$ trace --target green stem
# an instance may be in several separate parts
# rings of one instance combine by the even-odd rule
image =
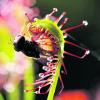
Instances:
[[[4,100],[3,96],[0,94],[0,100]]]
[[[19,84],[15,85],[15,90],[13,92],[9,93],[8,94],[8,100],[14,100],[15,97],[16,100],[20,100],[20,95],[19,97],[20,93],[19,95],[19,89],[18,85]]]
[[[24,78],[24,84],[28,84],[29,82],[29,84],[34,82],[34,76],[33,78],[34,74],[34,70],[33,69],[34,67],[31,60],[30,63],[29,68],[25,71]],[[35,100],[34,93],[32,92],[25,92],[24,95],[24,100]],[[34,88],[32,87],[34,86],[28,86],[30,87],[24,86],[24,89],[27,90]]]
[[[57,84],[60,72],[61,64],[60,60],[56,69],[56,73],[55,73],[53,82],[49,92],[47,100],[54,100],[53,97],[54,99],[54,95],[56,88]]]

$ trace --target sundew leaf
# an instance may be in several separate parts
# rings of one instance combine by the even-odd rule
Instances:
[[[60,60],[58,63],[58,65],[55,72],[53,83],[50,89],[47,100],[54,100],[54,96],[57,84],[60,72],[61,64]]]

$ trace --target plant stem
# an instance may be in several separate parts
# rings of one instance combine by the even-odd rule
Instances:
[[[31,60],[29,63],[30,63],[29,66],[29,68],[25,71],[24,78],[24,84],[31,83],[35,82],[34,81],[34,76],[33,78],[34,74],[34,68],[33,70],[34,66],[34,63],[33,65]],[[28,92],[30,93],[27,92],[25,93],[24,94],[24,100],[35,100],[34,93],[32,92]],[[24,89],[27,90],[28,88],[28,90],[33,88],[33,86],[27,87],[28,86],[24,86]]]
[[[0,100],[4,100],[3,96],[0,94]]]

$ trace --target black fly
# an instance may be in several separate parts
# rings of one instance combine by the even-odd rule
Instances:
[[[30,57],[39,58],[40,58],[40,54],[39,50],[38,45],[36,42],[32,42],[27,40],[25,40],[24,36],[18,35],[15,39],[13,45],[14,45],[14,49],[18,52],[20,51],[24,53],[26,55]]]

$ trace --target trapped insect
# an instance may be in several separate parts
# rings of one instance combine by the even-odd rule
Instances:
[[[43,73],[39,73],[39,79],[35,80],[35,82],[31,84],[27,84],[26,86],[29,86],[34,85],[34,89],[29,90],[25,90],[25,92],[29,92],[35,90],[34,92],[37,94],[43,94],[48,93],[48,92],[54,81],[54,76],[56,72],[56,68],[58,67],[59,63],[62,68],[63,66],[64,72],[64,73],[68,74],[67,73],[63,60],[64,54],[65,54],[78,58],[82,59],[87,55],[89,54],[89,50],[69,41],[65,41],[64,38],[67,38],[68,34],[69,31],[82,26],[87,26],[88,24],[88,22],[86,21],[82,21],[82,23],[76,26],[75,26],[62,30],[62,28],[66,22],[67,22],[69,18],[65,18],[61,25],[58,26],[58,24],[62,19],[65,15],[67,13],[63,12],[59,17],[54,20],[51,19],[51,15],[52,17],[54,13],[58,11],[57,8],[53,8],[53,10],[49,15],[48,13],[44,19],[39,19],[35,18],[32,20],[31,21],[28,17],[29,21],[26,24],[23,30],[20,35],[17,36],[14,41],[14,46],[16,51],[20,51],[24,53],[26,55],[30,57],[33,57],[33,59],[42,61],[41,60],[41,59],[45,61],[46,62],[46,66],[44,63],[44,66],[41,68],[45,71]],[[80,56],[75,54],[69,53],[71,52],[64,51],[64,48],[65,44],[68,44],[75,47],[82,49],[85,52]],[[63,84],[60,73],[59,71],[59,77],[62,84],[62,88],[60,92],[63,90]],[[41,89],[45,87],[48,86],[50,87],[44,92],[41,91]]]

